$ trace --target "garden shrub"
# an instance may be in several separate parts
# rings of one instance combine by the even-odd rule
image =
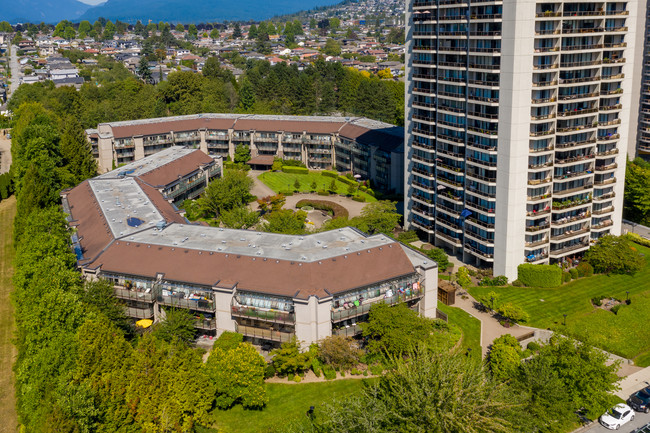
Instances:
[[[302,377],[298,375],[295,375],[293,381],[297,383],[300,383],[302,379]]]
[[[541,347],[540,344],[534,341],[532,341],[527,344],[527,349],[531,351],[535,352],[539,351]]]
[[[318,190],[317,194],[321,196],[329,196],[330,194],[330,192],[326,190]]]
[[[579,273],[577,269],[575,268],[571,268],[569,271],[570,274],[572,279],[578,279],[579,277]]]
[[[518,278],[511,283],[513,287],[523,287],[524,285]]]
[[[406,244],[419,240],[417,233],[415,230],[408,230],[410,231],[405,231],[401,233],[397,236],[397,240],[401,242]]]
[[[265,373],[264,375],[265,379],[271,378],[275,376],[276,375],[276,371],[274,365],[271,363],[269,363],[265,368]]]
[[[602,299],[604,299],[604,296],[599,296],[591,299],[592,304],[596,306],[602,306]]]
[[[650,247],[650,240],[643,237],[636,233],[634,233],[628,232],[625,236],[627,239],[635,243],[648,247]]]
[[[365,192],[370,195],[370,196],[375,197],[375,193],[372,189],[368,188]]]
[[[314,357],[313,359],[312,357],[312,363],[311,368],[314,373],[316,377],[320,377],[322,368],[322,364],[318,358]]]
[[[285,196],[291,196],[295,193],[293,191],[283,190],[285,191],[280,191],[280,195],[281,194]]]
[[[323,369],[323,374],[325,379],[328,380],[332,380],[336,378],[336,372],[332,366],[328,365],[324,365],[322,371]]]
[[[518,266],[518,280],[524,285],[530,287],[550,288],[560,286],[562,283],[562,269],[555,265],[529,264],[522,264]]]
[[[578,264],[576,268],[578,273],[579,278],[580,277],[589,277],[593,276],[594,270],[592,266],[588,263],[583,261]]]
[[[571,281],[572,278],[570,273],[566,272],[562,272],[562,281],[563,283],[567,283]]]
[[[333,214],[333,218],[342,217],[348,218],[349,214],[346,208],[334,202],[322,200],[312,200],[304,199],[306,200],[301,200],[296,203],[296,208],[300,208],[304,206],[310,206],[316,209],[325,211]]]
[[[365,192],[369,189],[364,185],[361,185],[359,189],[364,192]]]
[[[485,277],[479,282],[479,286],[491,286],[498,287],[507,286],[508,284],[508,278],[502,275],[494,278]]]
[[[341,175],[342,176],[338,176],[337,178],[339,181],[348,185],[356,186],[359,184],[355,181],[357,180],[352,180],[346,177]]]
[[[614,312],[612,313],[617,314],[620,309],[622,306],[622,304],[617,304],[619,305],[616,305],[611,308],[611,312]]]
[[[303,167],[285,166],[283,164],[282,171],[283,172],[293,174],[308,174],[309,170],[308,169]]]
[[[214,342],[213,348],[218,348],[222,349],[226,351],[236,348],[239,344],[243,342],[243,335],[238,333],[228,331],[224,331]]]
[[[384,366],[381,364],[374,364],[369,366],[370,373],[375,376],[381,375],[382,374],[384,370]]]
[[[321,170],[321,175],[324,176],[334,178],[338,178],[338,172],[329,170],[323,170],[322,172]]]
[[[497,308],[497,312],[503,317],[508,320],[514,322],[527,322],[530,317],[528,313],[524,311],[521,307],[512,303],[508,302],[501,305]]]
[[[364,202],[366,201],[364,197],[362,196],[360,196],[356,195],[358,196],[353,196],[352,199],[354,201],[360,202]]]
[[[460,267],[457,272],[456,276],[457,278],[457,282],[464,288],[468,288],[471,284],[471,278],[470,278],[468,269],[465,267]]]

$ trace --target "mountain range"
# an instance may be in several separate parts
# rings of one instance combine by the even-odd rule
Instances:
[[[1,2],[0,11],[0,20],[5,20],[13,24],[20,22],[29,22],[37,24],[41,22],[51,23],[55,23],[61,20],[66,19],[73,21],[79,20],[82,14],[92,6],[76,0],[7,0]]]

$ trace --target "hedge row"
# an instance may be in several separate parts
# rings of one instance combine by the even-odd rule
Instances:
[[[309,200],[305,199],[297,202],[296,204],[296,208],[301,208],[304,206],[310,206],[316,209],[325,211],[332,212],[334,218],[341,217],[349,218],[349,214],[346,208],[336,203],[330,201],[322,200]]]
[[[308,174],[309,172],[308,168],[301,167],[287,166],[283,166],[282,168],[282,172],[294,174]]]
[[[321,173],[322,175],[327,177],[336,178],[339,176],[338,173],[339,172],[328,170],[323,170]]]
[[[345,176],[341,175],[340,174],[337,178],[339,181],[349,185],[357,186],[358,184],[359,183],[355,180],[350,179]]]
[[[555,265],[544,265],[522,264],[518,266],[518,280],[526,286],[531,287],[537,287],[548,288],[557,287],[561,285],[563,281],[561,268]]]
[[[650,247],[650,240],[644,238],[638,234],[634,233],[628,232],[626,236],[629,240],[638,244],[648,247]]]

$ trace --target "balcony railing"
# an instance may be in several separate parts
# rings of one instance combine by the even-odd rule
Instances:
[[[285,342],[289,342],[295,337],[295,332],[283,332],[271,329],[264,329],[250,326],[242,325],[238,323],[235,323],[235,328],[236,332],[244,335],[250,337],[279,342],[281,343]]]
[[[580,243],[566,247],[555,250],[551,250],[550,255],[555,257],[569,253],[576,250],[587,248],[588,248],[590,243],[586,242],[584,243]]]
[[[150,292],[135,290],[131,290],[124,288],[119,287],[115,287],[114,290],[115,296],[120,299],[131,300],[135,300],[143,302],[154,302],[154,294]]]
[[[331,310],[331,318],[332,322],[338,322],[367,314],[372,306],[373,305],[383,303],[390,305],[393,305],[421,298],[421,290],[415,290],[411,288],[404,291],[404,293],[397,293],[390,297],[380,296],[366,300],[357,306],[350,304],[348,308],[342,307]]]
[[[194,327],[199,329],[206,330],[216,330],[217,326],[217,321],[214,319],[196,319],[194,323]]]
[[[132,307],[125,307],[125,313],[128,317],[140,319],[146,319],[153,318],[154,314],[153,307],[142,308]]]
[[[158,303],[169,306],[180,308],[190,309],[200,311],[214,312],[215,310],[213,301],[201,300],[182,299],[172,296],[162,296],[162,295],[157,298]]]
[[[353,337],[356,335],[360,334],[362,331],[361,326],[358,324],[354,324],[352,325],[346,326],[344,327],[332,329],[332,334],[335,335],[347,337]]]
[[[250,306],[236,305],[232,305],[231,309],[231,313],[233,316],[269,322],[276,323],[286,323],[291,324],[295,323],[295,314],[289,312],[272,310],[266,310]]]

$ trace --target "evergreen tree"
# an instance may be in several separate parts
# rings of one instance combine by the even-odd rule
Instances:
[[[152,81],[152,73],[149,67],[149,64],[147,58],[143,55],[140,59],[137,70],[137,73],[145,83],[151,83]]]
[[[232,36],[236,39],[241,38],[242,36],[241,26],[240,25],[238,21],[237,23],[235,23]]]
[[[68,117],[63,124],[63,132],[61,137],[60,146],[63,166],[73,177],[71,185],[63,185],[64,187],[69,186],[73,186],[86,179],[96,176],[97,172],[97,166],[92,154],[92,149],[85,132],[76,118]]]

